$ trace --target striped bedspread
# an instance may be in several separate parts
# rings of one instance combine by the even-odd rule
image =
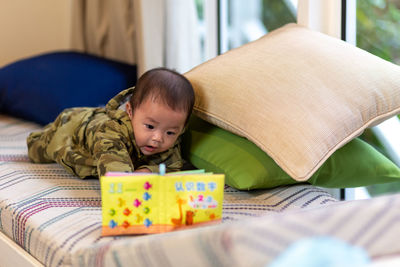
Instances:
[[[5,116],[0,114],[0,161],[29,161],[27,155],[26,138],[30,132],[40,129],[38,125],[11,117]]]
[[[223,224],[161,234],[138,236],[101,237],[101,202],[99,181],[95,179],[81,180],[68,174],[58,164],[31,164],[26,157],[25,139],[29,132],[39,128],[37,125],[0,115],[0,230],[46,266],[229,266],[264,266],[271,261],[291,243],[304,237],[318,235],[331,235],[363,247],[373,256],[400,252],[399,244],[388,245],[393,235],[400,236],[399,216],[395,213],[400,205],[400,198],[393,197],[381,198],[371,203],[367,201],[338,202],[323,189],[303,184],[266,190],[243,192],[226,186],[223,207]]]

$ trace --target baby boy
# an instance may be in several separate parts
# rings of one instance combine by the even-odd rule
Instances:
[[[55,121],[45,126],[42,131],[31,133],[27,140],[29,158],[36,163],[45,163],[56,162],[60,164],[71,173],[82,178],[95,176],[100,177],[107,172],[158,172],[159,163],[165,163],[167,171],[179,171],[183,165],[180,149],[179,137],[183,132],[191,114],[195,98],[192,86],[184,76],[174,71],[164,68],[157,68],[144,73],[139,79],[135,87],[124,90],[109,101],[105,107],[99,108],[69,108],[59,114]]]

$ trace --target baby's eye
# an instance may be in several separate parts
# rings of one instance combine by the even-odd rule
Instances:
[[[167,131],[167,135],[175,135],[176,133],[172,131]]]
[[[149,124],[145,124],[145,127],[148,129],[154,129],[154,126]]]

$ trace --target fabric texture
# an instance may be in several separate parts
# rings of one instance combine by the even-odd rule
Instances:
[[[170,249],[179,249],[183,246],[197,246],[204,233],[213,234],[230,223],[236,221],[259,217],[263,215],[301,210],[307,208],[325,207],[337,201],[323,189],[308,185],[301,185],[249,192],[242,192],[228,186],[224,188],[223,223],[216,226],[203,227],[198,230],[187,230],[156,235],[141,236],[101,237],[101,194],[99,179],[79,179],[69,174],[59,164],[35,164],[27,162],[26,146],[25,141],[29,131],[37,130],[38,125],[0,115],[0,134],[1,146],[16,148],[8,150],[0,149],[0,231],[6,235],[46,266],[148,266],[146,259],[135,254],[146,253],[143,249],[149,249],[151,256],[145,258],[157,261],[163,257],[158,252],[159,245],[147,247],[148,240],[160,241],[167,237],[173,238],[169,242]],[[206,260],[214,253],[212,249],[205,254],[199,248],[190,265],[197,264],[203,266],[201,262]],[[161,264],[154,265],[180,266],[180,257],[174,257]],[[214,242],[207,242],[203,248],[215,245]],[[137,244],[141,249],[130,248]],[[112,253],[115,257],[109,262]],[[18,153],[25,154],[15,158]],[[120,248],[121,241],[124,245]],[[7,129],[13,130],[7,133]]]
[[[99,0],[95,1],[81,0],[72,2],[72,44],[72,48],[82,51],[111,59],[138,65],[140,75],[151,68],[163,66],[173,69],[179,72],[184,72],[201,63],[201,30],[197,16],[196,3],[192,1],[180,0],[148,1],[139,1],[131,0],[115,1]],[[144,14],[153,14],[148,17]]]
[[[27,139],[28,155],[31,160],[36,163],[46,163],[57,162],[72,174],[82,178],[93,176],[101,177],[108,172],[132,172],[140,168],[147,168],[153,172],[158,172],[160,163],[165,163],[168,172],[180,170],[184,165],[181,157],[179,140],[170,148],[163,152],[152,155],[143,155],[136,143],[130,117],[126,112],[119,108],[133,92],[134,86],[121,92],[109,101],[105,108],[72,108],[64,110],[53,123],[48,124],[43,130],[31,133]]]
[[[83,53],[67,51],[57,51],[36,56],[15,62],[0,69],[0,112],[42,124],[46,124],[54,120],[59,113],[66,108],[73,107],[96,107],[105,105],[109,99],[121,91],[136,84],[136,66],[106,59]]]
[[[72,15],[74,19],[72,21],[72,48],[99,56],[132,64],[138,63],[137,56],[138,52],[138,48],[136,32],[136,22],[140,20],[135,18],[134,1],[130,0],[120,1],[103,1],[105,0],[93,1],[82,0],[72,2]]]
[[[225,173],[226,183],[232,187],[243,190],[270,188],[277,186],[298,183],[286,173],[263,151],[250,141],[204,121],[193,115],[189,123],[188,131],[184,136],[182,149],[184,156],[197,168],[217,173]],[[310,178],[308,182],[316,186],[332,188],[342,188],[357,187],[390,182],[400,182],[400,168],[370,145],[360,139],[356,138],[333,153],[325,162]]]
[[[27,136],[33,131],[38,131],[43,128],[38,124],[25,121],[12,117],[0,114],[0,161],[29,162],[26,140]]]
[[[365,128],[372,126],[400,112],[400,67],[342,41],[295,24],[290,24],[268,34],[260,39],[228,52],[196,67],[184,75],[192,82],[196,93],[195,114],[204,119],[220,127],[247,138],[261,148],[287,173],[297,181],[307,181],[329,157],[339,148],[363,132]]]
[[[116,240],[106,249],[101,245],[97,245],[90,250],[81,250],[76,254],[80,255],[72,260],[75,265],[96,266],[100,263],[106,266],[120,266],[124,264],[138,266],[229,266],[242,267],[253,266],[268,266],[291,245],[306,239],[321,236],[329,236],[365,251],[367,255],[378,263],[386,257],[396,257],[397,261],[392,262],[398,264],[398,254],[400,250],[400,244],[396,239],[400,234],[400,220],[398,214],[398,210],[400,206],[400,196],[396,195],[367,200],[333,203],[329,205],[316,208],[299,210],[270,214],[257,218],[242,220],[220,225],[219,227],[201,228],[190,231],[177,232],[172,235],[149,236],[136,242],[126,240]],[[334,266],[327,258],[320,266]],[[336,246],[331,248],[333,253],[340,248]],[[303,260],[310,255],[303,253]]]

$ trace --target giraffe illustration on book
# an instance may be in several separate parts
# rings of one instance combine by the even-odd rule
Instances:
[[[182,206],[187,203],[187,201],[181,198],[177,197],[177,202],[179,209],[179,214],[180,214],[179,218],[172,218],[171,221],[174,225],[182,225],[183,217],[183,213]]]

